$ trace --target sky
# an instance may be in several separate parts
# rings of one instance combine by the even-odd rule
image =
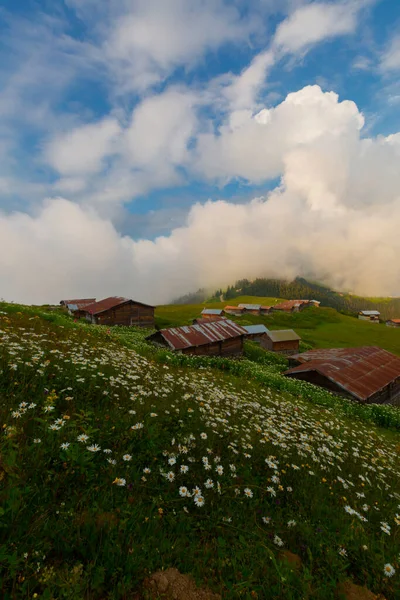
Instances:
[[[125,296],[153,304],[164,303],[199,288],[214,290],[242,278],[271,277],[291,279],[300,275],[358,295],[400,295],[400,1],[391,0],[115,0],[0,0],[0,299],[30,304],[57,303],[63,298]]]

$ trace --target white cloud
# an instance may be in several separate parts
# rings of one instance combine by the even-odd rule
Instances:
[[[182,65],[190,67],[197,63],[209,51],[213,51],[228,43],[237,44],[246,42],[250,35],[262,28],[261,21],[251,14],[245,18],[233,3],[222,0],[144,0],[118,0],[112,3],[86,2],[79,0],[69,0],[69,4],[88,25],[93,35],[94,42],[101,52],[111,78],[118,83],[117,95],[136,90],[141,91],[165,79],[178,67]]]
[[[91,173],[95,173],[101,169],[103,160],[107,155],[111,155],[116,147],[116,142],[121,131],[121,129],[117,121],[111,118],[106,118],[99,122],[80,126],[63,135],[59,135],[48,144],[45,153],[48,163],[60,173],[64,175],[73,175]]]
[[[196,127],[196,117],[194,109],[196,102],[194,94],[190,92],[177,90],[172,88],[161,94],[147,98],[134,109],[131,123],[126,132],[126,146],[127,158],[132,165],[150,169],[164,169],[166,165],[177,165],[185,163],[187,158],[187,144]]]
[[[393,38],[389,46],[382,56],[380,66],[382,70],[386,72],[390,72],[400,70],[400,35]]]
[[[310,45],[315,44],[323,40],[350,33],[355,30],[357,23],[357,11],[363,6],[359,3],[351,2],[340,2],[335,4],[331,3],[314,3],[303,6],[296,10],[284,21],[278,26],[274,38],[274,47],[285,53],[294,53],[303,51]]]
[[[283,102],[273,109],[266,109],[242,122],[241,126],[233,129],[228,126],[221,127],[218,135],[210,134],[200,134],[195,167],[205,176],[211,179],[229,180],[236,177],[241,177],[253,183],[259,183],[278,176],[282,173],[286,154],[289,150],[311,143],[328,135],[339,136],[349,129],[360,129],[363,124],[363,119],[354,103],[349,101],[338,103],[338,97],[334,92],[325,93],[317,86],[309,86],[298,92],[289,94]]]
[[[7,299],[28,302],[56,302],[64,295],[125,295],[159,304],[199,286],[219,287],[241,277],[271,276],[288,278],[301,275],[322,279],[339,289],[344,288],[366,294],[397,294],[400,276],[398,224],[400,220],[400,133],[378,138],[362,138],[359,133],[364,119],[353,102],[340,102],[334,93],[324,93],[314,85],[289,95],[278,107],[232,132],[246,131],[246,145],[235,142],[235,161],[223,163],[230,177],[241,175],[244,170],[251,181],[267,178],[274,172],[282,175],[281,185],[266,198],[256,199],[247,204],[231,204],[222,201],[193,206],[185,224],[172,230],[171,235],[152,240],[137,241],[119,234],[109,220],[95,211],[62,199],[49,200],[32,216],[20,213],[0,216],[0,278],[4,283],[2,293]],[[224,154],[229,151],[232,138],[225,138]],[[252,172],[251,161],[258,161],[256,171]],[[249,160],[247,155],[252,146],[254,150]]]

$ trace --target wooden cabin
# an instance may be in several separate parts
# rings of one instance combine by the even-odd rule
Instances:
[[[318,307],[320,304],[320,302],[315,300],[289,300],[278,304],[272,307],[272,311],[281,311],[289,313],[300,312],[305,308],[309,306],[314,306]]]
[[[337,395],[363,403],[390,404],[400,406],[400,357],[378,347],[366,347],[323,349],[311,350],[301,354],[291,356],[289,360],[290,369],[286,371],[284,375],[314,384],[324,388]]]
[[[201,314],[202,318],[211,318],[224,316],[224,310],[222,309],[208,309],[206,308],[202,310]]]
[[[358,314],[358,319],[363,320],[374,323],[379,323],[380,312],[379,311],[371,310],[363,310],[365,311],[360,311]]]
[[[63,306],[68,309],[69,314],[74,316],[76,318],[80,318],[85,317],[85,311],[86,307],[92,304],[97,300],[93,299],[74,299],[72,300],[63,300],[59,303]]]
[[[239,304],[238,307],[243,310],[243,313],[246,314],[260,315],[261,304]]]
[[[391,319],[386,321],[386,326],[398,328],[400,328],[400,319]]]
[[[272,312],[272,306],[260,306],[260,314],[263,315],[271,314]]]
[[[110,326],[118,325],[125,326],[134,326],[151,328],[155,325],[154,314],[154,307],[143,303],[122,297],[110,297],[90,305],[85,308],[85,315],[87,320],[92,323]]]
[[[299,346],[300,338],[293,330],[289,329],[290,330],[267,330],[267,332],[261,343],[263,347],[267,350],[287,355],[297,354],[299,351]]]
[[[268,343],[266,339],[266,335],[270,332],[263,324],[258,324],[256,325],[243,326],[247,333],[246,339],[260,344],[262,347],[266,347]]]
[[[224,307],[224,313],[227,314],[237,316],[242,316],[244,312],[244,310],[243,309],[238,307],[239,306],[229,306],[229,305]]]
[[[240,356],[243,351],[243,341],[246,334],[246,330],[230,320],[226,319],[202,324],[197,324],[190,326],[185,326],[160,330],[146,338],[157,345],[169,348],[170,350],[184,354],[188,354],[202,356],[225,356],[229,357]]]

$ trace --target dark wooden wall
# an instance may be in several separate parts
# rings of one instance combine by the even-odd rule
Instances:
[[[299,340],[284,341],[278,342],[273,342],[266,334],[261,341],[261,345],[266,349],[271,351],[288,355],[295,354],[299,353]]]
[[[111,326],[115,325],[149,327],[148,328],[154,327],[154,307],[144,306],[135,302],[131,302],[110,309],[94,316],[94,321],[98,324]]]

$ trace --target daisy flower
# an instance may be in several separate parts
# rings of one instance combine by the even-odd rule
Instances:
[[[186,497],[190,496],[188,489],[184,486],[181,486],[179,489],[179,493],[181,497]]]
[[[392,577],[395,573],[395,570],[391,564],[388,563],[384,565],[384,575],[388,577]]]
[[[205,504],[204,496],[203,498],[201,495],[197,495],[194,497],[194,501],[196,505],[196,506],[201,507]]]
[[[175,477],[175,474],[171,471],[167,473],[166,477],[170,482],[174,481]]]
[[[214,482],[210,479],[208,479],[205,483],[205,487],[208,489],[210,489],[214,487]]]
[[[249,498],[252,498],[253,497],[253,493],[250,488],[245,488],[244,491],[244,495]]]
[[[222,475],[223,473],[223,469],[222,465],[217,465],[215,469],[215,471],[216,471],[218,475]]]
[[[93,445],[87,447],[87,451],[88,450],[92,452],[97,452],[101,450],[101,449],[97,444],[93,444]]]
[[[64,443],[62,443],[60,447],[62,448],[60,449],[67,450],[70,444],[71,443],[66,442]]]
[[[180,470],[181,473],[187,473],[189,469],[189,467],[185,465],[181,465]]]
[[[116,478],[113,482],[113,484],[116,484],[118,486],[125,486],[126,484],[126,480],[123,478]]]
[[[77,441],[82,442],[84,442],[88,440],[89,438],[90,437],[85,434],[82,434],[77,437]]]
[[[284,544],[283,540],[278,536],[276,534],[273,541],[278,547],[282,547]]]
[[[151,473],[151,469],[146,467],[146,468],[143,469],[143,471],[145,474],[149,474]]]
[[[132,457],[132,456],[128,454],[124,454],[126,455],[122,455],[124,456],[122,457],[124,461],[131,461]]]

